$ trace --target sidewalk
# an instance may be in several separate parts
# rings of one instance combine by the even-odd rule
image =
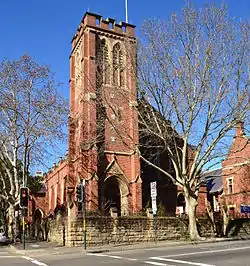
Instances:
[[[118,244],[99,246],[94,246],[88,247],[85,251],[83,246],[79,247],[69,247],[61,246],[57,244],[44,241],[43,242],[31,241],[27,242],[25,250],[23,249],[22,244],[14,244],[9,246],[9,252],[12,253],[21,255],[36,256],[56,255],[67,254],[77,254],[96,253],[100,253],[116,251],[120,251],[138,249],[144,249],[164,247],[169,247],[185,245],[190,244],[195,244],[210,243],[230,241],[245,240],[250,239],[250,237],[244,237],[246,238],[238,237],[233,237],[229,238],[211,238],[198,241],[178,241],[172,240],[164,241],[160,241],[156,243],[152,242],[146,242],[127,244]]]

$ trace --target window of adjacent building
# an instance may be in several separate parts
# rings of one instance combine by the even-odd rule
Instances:
[[[228,207],[228,211],[229,215],[234,215],[235,213],[235,206],[233,205],[229,205]]]
[[[54,211],[56,203],[56,202],[55,187],[53,186],[51,186],[51,197],[50,201],[51,203],[50,204],[52,213]]]
[[[213,197],[213,202],[214,206],[212,207],[214,207],[214,211],[217,212],[220,210],[219,205],[218,195],[214,196]]]
[[[228,194],[232,194],[234,192],[233,185],[233,178],[229,178],[227,179],[228,187]]]

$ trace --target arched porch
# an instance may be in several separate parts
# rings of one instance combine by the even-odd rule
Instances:
[[[126,183],[122,177],[113,175],[106,178],[104,182],[104,209],[107,214],[110,210],[110,208],[116,208],[117,210],[118,216],[124,216],[128,215],[129,204],[128,200],[129,192],[128,184]]]

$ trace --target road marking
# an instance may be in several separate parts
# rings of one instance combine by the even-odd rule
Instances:
[[[123,259],[123,257],[118,256],[108,255],[107,257],[113,258],[116,259]]]
[[[133,258],[129,258],[118,256],[103,254],[87,253],[87,255],[101,257],[106,257],[116,259],[128,260],[133,261],[137,261],[138,259]]]
[[[38,265],[43,266],[48,266],[46,264],[36,260],[32,260],[31,262]]]
[[[167,259],[160,257],[151,257],[148,259],[158,260],[162,261],[173,262],[181,264],[197,265],[198,266],[216,266],[214,265],[201,263],[195,262],[186,261],[182,260],[168,259]]]
[[[139,259],[133,258],[126,258],[126,260],[137,261]]]
[[[0,259],[3,258],[19,258],[17,256],[7,255],[2,255],[4,256],[0,255]]]
[[[87,253],[87,255],[92,256],[105,257],[108,255],[102,254],[97,254],[91,253]]]
[[[43,263],[32,258],[26,256],[22,256],[22,258],[27,260],[30,261],[30,262],[40,266],[49,266],[47,264]]]
[[[144,262],[144,263],[153,265],[162,266],[175,266],[173,265],[165,264],[157,262],[145,261]]]
[[[218,250],[212,250],[196,252],[185,253],[172,255],[161,256],[162,258],[177,257],[193,255],[205,254],[216,253],[232,251],[242,250],[246,249],[250,249],[250,246],[246,246],[248,247],[231,248]]]

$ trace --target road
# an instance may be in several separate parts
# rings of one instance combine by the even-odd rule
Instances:
[[[53,255],[54,254],[39,255],[35,257],[31,257],[8,253],[6,248],[0,248],[0,265],[3,266],[15,265],[22,266],[33,266],[37,265],[44,266],[83,266],[113,265],[136,266],[145,265],[168,266],[186,266],[190,265],[199,266],[229,266],[233,265],[240,266],[250,266],[250,243],[249,239],[244,241],[223,242],[215,243],[211,243],[195,245],[186,245],[170,247],[159,247],[147,249],[139,249],[102,253],[81,253]]]

